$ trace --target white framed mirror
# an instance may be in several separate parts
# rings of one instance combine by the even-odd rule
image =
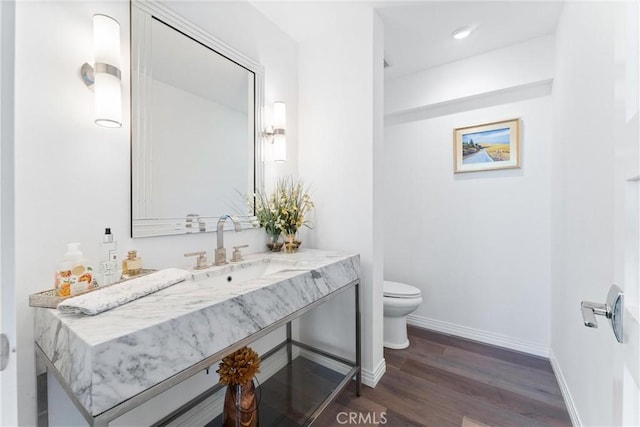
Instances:
[[[262,187],[263,171],[261,159],[262,117],[264,90],[264,71],[261,65],[177,15],[161,4],[144,0],[132,0],[131,5],[131,209],[132,237],[198,233],[215,231],[218,217],[228,214],[239,216],[245,227],[255,227],[243,197]]]

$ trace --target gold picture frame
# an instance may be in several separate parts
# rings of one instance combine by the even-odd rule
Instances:
[[[517,118],[507,120],[458,128],[454,129],[453,141],[454,145],[454,173],[520,168],[520,151],[521,120]]]

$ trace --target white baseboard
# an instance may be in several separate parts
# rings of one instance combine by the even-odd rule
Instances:
[[[386,362],[384,358],[382,358],[376,367],[373,371],[362,369],[362,383],[370,387],[374,388],[380,380],[386,371]]]
[[[549,349],[545,346],[519,339],[491,332],[424,317],[418,316],[412,314],[407,317],[407,323],[411,325],[473,340],[530,354],[543,357],[549,357]]]
[[[583,425],[578,414],[576,406],[568,387],[568,385],[552,349],[549,350],[549,359],[556,378],[560,388],[566,406],[573,426],[575,427],[579,427]]]

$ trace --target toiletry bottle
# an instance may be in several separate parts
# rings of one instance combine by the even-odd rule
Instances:
[[[137,257],[137,251],[133,250],[129,250],[127,258],[123,260],[122,267],[122,278],[130,278],[137,275],[141,274],[142,270],[142,259],[139,257]]]
[[[93,270],[88,264],[84,256],[80,250],[80,243],[68,243],[65,255],[56,272],[55,285],[56,295],[65,297],[72,296],[85,292],[92,289],[97,286],[94,276]]]
[[[101,263],[102,282],[101,285],[106,286],[113,284],[117,278],[117,269],[118,265],[117,258],[117,243],[114,239],[110,228],[105,228],[105,232],[102,239],[104,257]]]

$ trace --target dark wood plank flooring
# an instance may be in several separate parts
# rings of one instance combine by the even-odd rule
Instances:
[[[362,425],[384,425],[394,427],[461,427],[464,417],[492,427],[508,426],[519,427],[539,426],[570,427],[571,422],[558,385],[548,360],[500,348],[413,327],[409,327],[410,348],[403,350],[393,350],[385,349],[386,373],[375,389],[363,386],[361,398],[355,397],[355,388],[352,383],[323,413],[315,422],[313,426]],[[350,415],[358,423],[344,423]]]

